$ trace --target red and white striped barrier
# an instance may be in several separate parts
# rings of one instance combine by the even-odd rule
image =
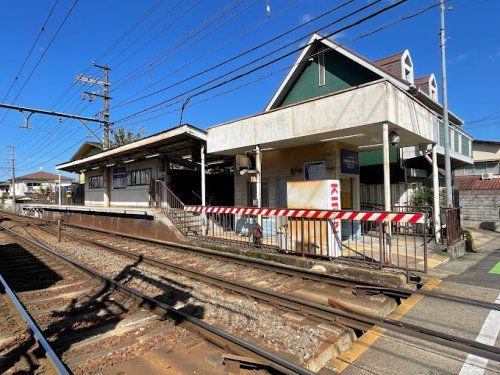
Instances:
[[[205,213],[232,214],[263,216],[281,216],[297,218],[318,219],[333,219],[382,222],[396,222],[419,223],[425,223],[425,213],[406,213],[355,211],[342,211],[326,210],[294,209],[264,208],[221,207],[209,206],[185,206],[184,210],[188,212]]]

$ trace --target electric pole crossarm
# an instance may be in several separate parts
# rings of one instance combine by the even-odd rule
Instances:
[[[104,124],[108,123],[106,121],[97,118],[93,118],[85,117],[69,114],[57,112],[38,109],[18,106],[0,103],[0,108],[3,108],[12,110],[16,110],[22,112],[38,113],[39,114],[50,115],[65,118],[80,120]]]

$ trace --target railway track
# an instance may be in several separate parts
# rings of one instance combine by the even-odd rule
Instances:
[[[178,264],[183,265],[189,264],[192,269],[203,269],[209,273],[240,281],[249,270],[263,271],[259,274],[254,274],[256,280],[270,272],[295,278],[329,285],[343,289],[347,288],[358,294],[368,293],[371,295],[379,293],[395,299],[405,299],[415,294],[438,299],[453,301],[459,303],[483,308],[491,310],[500,310],[500,306],[494,303],[433,291],[428,291],[420,289],[424,284],[416,283],[412,289],[392,287],[367,282],[355,281],[329,274],[324,274],[283,264],[229,253],[225,253],[183,244],[166,243],[155,240],[136,239],[129,236],[96,230],[90,230],[64,223],[64,234],[74,239],[81,240],[83,235],[86,240],[100,245],[108,245],[112,247],[134,247],[135,251],[145,255],[149,254],[153,257]],[[45,224],[52,225],[53,231],[56,224],[39,219],[22,217],[21,219],[36,225]],[[208,261],[211,265],[210,269],[206,267]]]
[[[255,345],[235,337],[188,314],[147,296],[127,286],[128,271],[124,270],[120,277],[111,279],[81,264],[61,255],[48,247],[4,228],[0,233],[0,273],[34,322],[50,347],[71,373],[90,373],[123,372],[146,371],[168,373],[194,373],[221,374],[227,371],[220,358],[234,368],[242,364],[260,373],[276,372],[294,374],[313,374],[309,370],[265,350]]]
[[[0,359],[0,373],[5,374],[32,373],[43,374],[67,374],[66,367],[60,360],[39,330],[37,326],[2,276],[0,276]]]
[[[417,337],[446,346],[496,360],[500,359],[500,351],[496,348],[423,328],[383,318],[379,318],[362,314],[343,311],[319,304],[312,303],[306,300],[289,296],[269,290],[264,290],[260,288],[252,288],[246,285],[199,271],[194,270],[193,264],[182,266],[178,264],[173,265],[166,261],[144,254],[144,248],[129,250],[137,243],[143,243],[143,241],[133,241],[115,236],[108,236],[87,230],[79,233],[76,228],[72,234],[65,230],[65,235],[75,240],[96,246],[119,255],[135,259],[139,257],[146,263],[169,271],[178,273],[214,284],[218,286],[255,297],[286,308],[307,313],[318,318],[332,322],[339,323],[361,330],[365,330],[374,325],[415,337]],[[471,304],[481,305],[480,301],[471,300]],[[311,277],[322,277],[326,275],[311,275]],[[285,275],[292,270],[284,270]],[[366,285],[362,288],[374,288]],[[83,239],[81,233],[86,233]],[[118,240],[123,241],[118,245]]]

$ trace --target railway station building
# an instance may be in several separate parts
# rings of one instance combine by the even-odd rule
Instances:
[[[210,127],[205,131],[190,125],[182,125],[110,150],[99,150],[90,146],[82,147],[69,162],[59,165],[56,169],[84,174],[85,178],[85,207],[138,207],[155,209],[166,206],[179,208],[191,205],[211,206],[300,208],[309,209],[400,211],[398,207],[411,205],[412,188],[425,185],[434,188],[434,204],[432,218],[434,235],[437,241],[441,231],[439,197],[440,186],[444,186],[444,140],[443,109],[438,99],[438,86],[434,75],[429,73],[417,79],[409,50],[376,61],[372,61],[315,32],[262,112]],[[450,111],[450,152],[453,169],[472,164],[471,137],[461,129],[462,120]],[[337,196],[320,202],[314,198],[322,181],[338,181]],[[236,218],[223,224],[218,217],[203,225],[203,232],[211,228],[235,232]],[[341,222],[342,237],[359,238],[360,223]],[[168,218],[185,233],[202,233],[202,228],[182,227],[187,219],[176,214]],[[280,221],[275,219],[270,230],[278,242]],[[170,197],[166,202],[160,191],[164,186]]]

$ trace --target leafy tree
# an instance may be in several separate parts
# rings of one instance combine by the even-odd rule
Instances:
[[[111,148],[118,147],[138,140],[144,137],[146,133],[142,126],[137,133],[133,133],[131,130],[127,130],[123,127],[119,127],[111,130],[112,139],[110,139],[110,144]]]
[[[433,189],[429,187],[422,187],[413,191],[411,202],[411,206],[424,206],[433,207]],[[439,195],[440,197],[440,205],[445,207],[446,198],[446,194],[444,190],[441,190]]]

